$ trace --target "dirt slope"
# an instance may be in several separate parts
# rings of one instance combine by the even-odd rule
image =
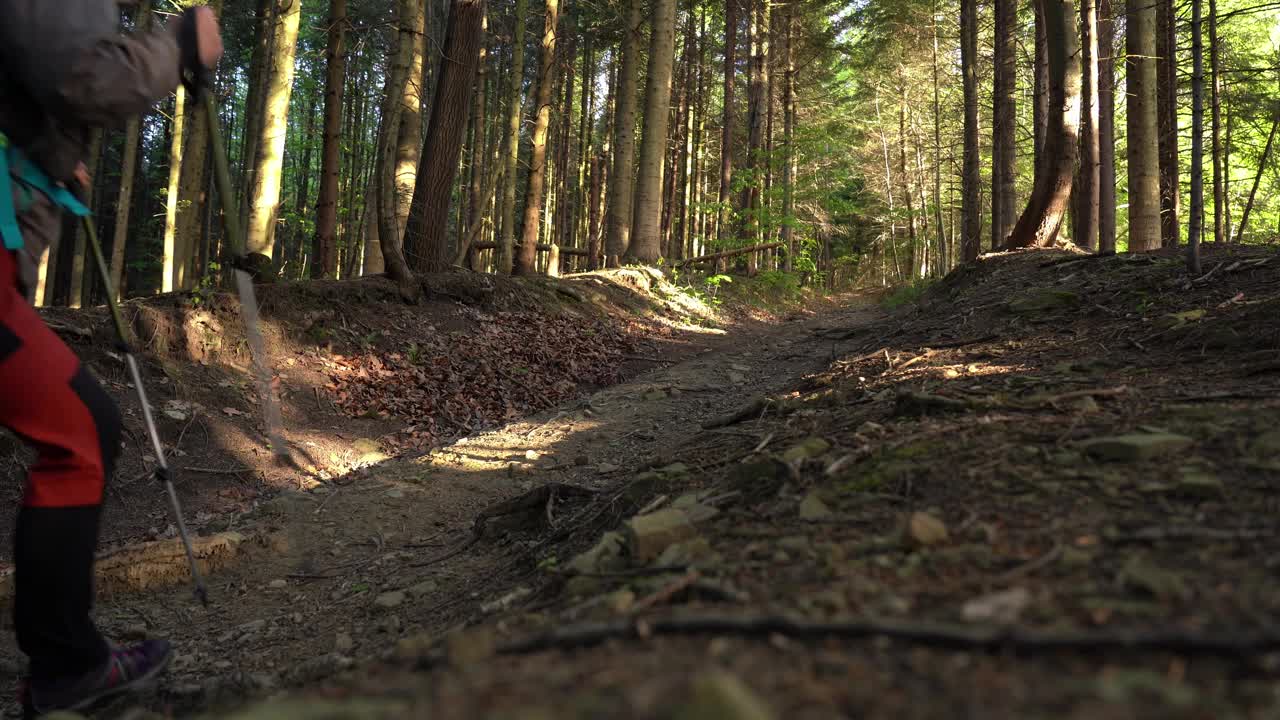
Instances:
[[[755,326],[707,343],[709,351],[531,418],[467,438],[426,456],[363,468],[309,492],[289,493],[235,519],[246,559],[214,574],[215,609],[198,610],[183,587],[109,600],[100,614],[116,636],[147,632],[174,637],[184,654],[172,678],[147,705],[154,713],[219,717],[641,718],[1266,717],[1273,711],[1280,635],[1274,632],[1275,481],[1280,478],[1280,350],[1273,251],[1209,252],[1207,277],[1187,279],[1175,257],[1088,259],[1050,251],[994,256],[939,283],[917,304],[887,315],[865,299],[775,326]],[[247,699],[279,693],[290,699],[236,711]]]

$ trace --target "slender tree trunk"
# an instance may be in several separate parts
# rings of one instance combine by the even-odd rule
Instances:
[[[554,64],[556,51],[559,4],[557,0],[546,0],[545,19],[539,61],[537,92],[534,104],[535,116],[529,177],[527,185],[523,224],[522,244],[515,258],[514,273],[518,275],[530,275],[536,273],[537,247],[540,235],[543,193],[547,178],[547,145],[554,80]]]
[[[640,35],[643,22],[641,0],[625,0],[626,9],[621,50],[615,118],[614,158],[610,179],[609,200],[607,212],[607,232],[605,242],[606,266],[617,267],[620,258],[629,251],[632,239],[634,172],[635,153],[636,101],[639,73]]]
[[[751,63],[748,124],[748,148],[745,169],[749,183],[744,187],[741,202],[742,215],[740,232],[750,244],[760,244],[762,206],[761,202],[762,194],[766,118],[769,32],[769,0],[748,0],[751,4],[750,30],[751,38]],[[749,271],[754,271],[754,254],[748,257]]]
[[[669,257],[675,260],[682,260],[686,255],[693,222],[692,212],[694,175],[694,157],[695,105],[697,101],[695,94],[695,65],[696,39],[694,6],[691,1],[688,6],[682,56],[684,73],[681,85],[681,109],[679,114],[683,121],[681,127],[682,136],[678,145],[679,154],[677,164],[678,175],[677,180],[678,209]]]
[[[123,298],[123,287],[122,283],[126,243],[129,231],[132,196],[136,179],[141,135],[141,118],[134,116],[127,121],[125,129],[125,144],[122,155],[120,188],[117,198],[110,264],[111,287],[118,300]],[[151,0],[142,0],[135,18],[136,33],[149,33],[154,17]]]
[[[1100,253],[1114,253],[1116,246],[1116,140],[1114,124],[1115,120],[1115,21],[1110,0],[1098,0],[1099,74],[1098,91],[1099,111],[1098,115],[1099,181],[1098,249]]]
[[[1189,273],[1199,275],[1201,271],[1200,245],[1204,214],[1203,171],[1203,131],[1204,77],[1202,38],[1202,0],[1192,0],[1192,21],[1191,25],[1193,65],[1192,90],[1193,109],[1192,114],[1192,145],[1190,207],[1187,260]]]
[[[259,150],[254,167],[247,238],[247,251],[254,256],[255,274],[262,278],[268,272],[274,247],[274,232],[279,206],[289,104],[293,86],[294,62],[301,10],[301,0],[281,0],[277,15],[269,75],[264,94],[264,115],[257,143]]]
[[[1277,116],[1273,123],[1262,155],[1259,162],[1258,169],[1237,230],[1236,243],[1242,243],[1246,231],[1248,222],[1265,170],[1269,168],[1270,157],[1277,131],[1280,127],[1280,116]]]
[[[1100,122],[1099,57],[1097,0],[1082,0],[1080,24],[1081,29],[1083,69],[1080,145],[1078,172],[1073,194],[1076,201],[1073,210],[1073,218],[1075,222],[1074,243],[1092,251],[1097,248],[1100,207],[1100,148],[1098,131]]]
[[[939,51],[939,30],[938,23],[939,11],[935,1],[934,12],[932,47],[932,58],[934,149],[933,165],[935,229],[938,261],[935,265],[939,275],[946,273],[950,267],[946,251],[946,240],[942,204],[942,145],[941,130],[942,126]]]
[[[913,280],[917,275],[918,264],[917,257],[919,252],[916,220],[910,178],[908,171],[907,158],[906,109],[908,100],[906,84],[903,82],[900,93],[898,139],[899,161],[898,169],[907,213],[908,238],[911,258],[909,265]]]
[[[1010,236],[1008,247],[1013,248],[1051,245],[1056,239],[1070,199],[1078,145],[1081,81],[1079,41],[1074,25],[1075,16],[1070,0],[1037,0],[1044,18],[1049,74],[1049,93],[1045,143],[1029,202]]]
[[[792,272],[794,268],[795,245],[793,224],[794,220],[794,190],[797,168],[797,157],[794,145],[796,113],[796,69],[794,53],[794,36],[795,26],[794,3],[788,3],[785,10],[784,53],[786,66],[783,98],[784,120],[784,162],[782,224],[781,235],[786,251],[784,268],[785,272]]]
[[[239,205],[241,216],[238,221],[243,229],[247,229],[254,182],[258,169],[258,159],[268,80],[271,73],[273,48],[275,47],[277,0],[258,0],[255,18],[255,41],[249,69],[249,87],[247,92],[245,108],[245,124],[241,156],[241,179],[242,197]]]
[[[183,258],[179,257],[181,249],[178,239],[177,218],[179,210],[179,195],[183,153],[185,146],[186,88],[180,85],[176,90],[173,107],[172,126],[170,141],[171,146],[166,197],[166,211],[163,241],[163,250],[161,292],[170,293],[180,288],[178,281],[178,269],[182,264]]]
[[[1034,141],[1034,166],[1038,175],[1045,144],[1049,111],[1049,73],[1047,47],[1046,25],[1043,8],[1038,0],[1032,0],[1035,22],[1035,49],[1033,73],[1034,81],[1033,125]]]
[[[719,214],[717,225],[717,245],[724,246],[729,234],[729,225],[731,216],[730,195],[732,184],[733,155],[734,96],[736,69],[737,33],[739,0],[725,0],[725,53],[723,79],[723,112],[720,156],[721,164],[718,196]]]
[[[649,57],[649,70],[646,82],[644,129],[639,155],[631,244],[627,255],[642,263],[655,263],[660,259],[662,251],[660,231],[664,157],[668,136],[669,108],[674,60],[675,0],[654,0],[652,8],[652,28]]]
[[[587,35],[582,56],[582,87],[579,105],[579,112],[576,191],[574,199],[574,208],[570,241],[573,247],[585,247],[589,233],[589,167],[594,148],[594,127],[593,123],[596,101],[596,83],[598,75],[594,65],[596,57],[591,35]]]
[[[1217,17],[1217,0],[1209,0],[1209,20],[1211,83],[1211,134],[1212,140],[1211,149],[1213,169],[1214,235],[1214,243],[1223,243],[1229,238],[1229,231],[1225,223],[1225,195],[1223,157],[1221,103],[1221,61]]]
[[[1159,166],[1156,46],[1156,12],[1151,0],[1127,0],[1127,25],[1126,36],[1127,52],[1126,69],[1127,121],[1128,125],[1127,144],[1129,182],[1129,248],[1132,253],[1160,248],[1160,177]]]
[[[888,208],[889,227],[887,240],[892,252],[897,279],[902,280],[901,268],[898,261],[898,250],[896,240],[896,210],[894,197],[890,150],[887,137],[888,132],[884,125],[881,110],[879,91],[880,87],[876,85],[874,97],[877,127],[881,141],[883,162],[885,177],[885,191]],[[966,110],[968,106],[968,98],[966,94]],[[965,37],[962,29],[962,44]],[[966,144],[969,139],[966,133]],[[962,23],[966,16],[962,15]],[[976,104],[974,110],[976,118]]]
[[[570,171],[572,144],[571,134],[573,115],[572,109],[576,80],[575,63],[578,35],[575,15],[570,15],[561,20],[566,26],[563,33],[566,39],[563,55],[565,59],[563,66],[561,110],[558,114],[559,128],[556,146],[556,217],[551,244],[568,248],[572,243],[572,200],[575,189],[572,184],[573,175]],[[554,277],[560,276],[560,260],[558,251],[552,251],[548,257],[547,275]]]
[[[991,247],[997,249],[1003,245],[1017,220],[1016,191],[1016,109],[1017,74],[1016,59],[1017,0],[995,0],[995,63],[992,165],[993,189],[991,199],[992,212]]]
[[[1158,119],[1158,138],[1160,178],[1161,237],[1163,247],[1175,247],[1179,241],[1180,195],[1177,102],[1177,68],[1174,0],[1155,0],[1157,17],[1156,55]]]
[[[306,225],[306,216],[309,212],[311,178],[313,174],[312,161],[314,143],[309,141],[304,143],[304,148],[301,166],[296,173],[297,183],[295,202],[295,211],[302,225]],[[300,277],[304,257],[307,257],[306,238],[301,236],[300,231],[296,247],[293,252],[286,254],[296,268],[286,277]],[[308,101],[306,135],[309,139],[315,137],[316,123],[316,112],[318,103],[317,92],[313,90]]]
[[[312,246],[311,279],[335,277],[337,272],[337,205],[340,164],[342,112],[346,77],[346,55],[345,40],[347,20],[346,0],[330,0],[328,24],[328,42],[326,52],[326,73],[321,176],[316,208],[316,227]]]
[[[962,188],[961,257],[962,262],[971,262],[977,259],[981,249],[980,219],[981,207],[979,192],[981,180],[978,114],[978,94],[977,65],[978,59],[977,0],[960,0],[961,50],[961,68],[963,76],[964,111],[964,138]]]
[[[487,14],[481,26],[485,38],[479,50],[478,72],[476,81],[472,114],[472,133],[470,167],[470,186],[468,192],[469,211],[466,225],[469,238],[471,229],[476,229],[477,236],[483,219],[487,196],[484,191],[486,130],[487,119],[485,115],[488,71],[487,54],[488,23]],[[476,254],[470,250],[471,243],[465,236],[458,245],[455,259],[461,260],[454,265],[466,265],[476,272],[480,271]]]
[[[508,107],[504,157],[505,177],[502,193],[501,237],[497,251],[497,271],[508,274],[512,272],[514,257],[515,218],[517,169],[522,111],[521,107],[524,66],[527,0],[516,0],[513,23],[512,61],[508,92]]]
[[[395,230],[391,239],[400,248],[403,244],[402,240],[412,203],[423,145],[423,103],[425,90],[423,80],[427,40],[425,33],[425,14],[419,4],[413,0],[404,0],[405,11],[410,13],[408,17],[409,27],[401,30],[402,36],[409,35],[405,40],[410,44],[409,61],[404,82],[398,110],[398,124],[395,135],[394,156]]]

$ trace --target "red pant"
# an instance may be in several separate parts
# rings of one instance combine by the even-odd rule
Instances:
[[[15,626],[20,647],[30,657],[33,679],[49,680],[86,671],[105,659],[108,648],[89,617],[93,596],[93,561],[105,481],[111,474],[120,443],[120,417],[116,405],[60,339],[46,326],[18,289],[17,269],[12,253],[0,249],[0,423],[38,449],[38,458],[30,470],[15,540]]]

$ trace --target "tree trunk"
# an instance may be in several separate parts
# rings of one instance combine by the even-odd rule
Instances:
[[[751,4],[749,29],[751,50],[748,105],[748,146],[745,167],[747,183],[743,190],[740,202],[741,216],[739,233],[748,244],[760,244],[762,166],[763,162],[767,95],[767,68],[769,13],[768,6],[771,0],[748,0]],[[754,255],[748,258],[748,271],[754,271]]]
[[[422,81],[426,53],[425,14],[414,0],[405,0],[406,10],[412,10],[409,29],[400,31],[410,36],[408,40],[411,45],[410,58],[400,103],[394,155],[395,216],[396,226],[392,240],[400,247],[410,211],[423,144],[422,137],[422,109],[424,90]]]
[[[1217,14],[1217,0],[1209,0],[1209,22],[1211,78],[1211,121],[1214,209],[1214,243],[1224,243],[1229,235],[1225,222],[1225,195],[1223,157],[1221,105],[1221,52],[1218,35]]]
[[[732,183],[733,117],[736,64],[738,9],[739,0],[725,0],[725,41],[723,83],[723,112],[720,157],[721,163],[718,197],[719,213],[717,224],[717,244],[723,246],[728,238],[728,229],[731,216],[730,197]]]
[[[1156,11],[1150,0],[1127,0],[1126,65],[1127,127],[1127,147],[1129,182],[1129,250],[1136,253],[1161,247],[1159,147],[1158,143],[1156,41]]]
[[[913,279],[917,277],[918,264],[917,260],[918,248],[918,239],[912,192],[907,165],[906,107],[908,100],[906,85],[904,81],[900,90],[899,121],[898,133],[899,165],[898,169],[906,208],[910,260],[908,265]]]
[[[555,221],[551,243],[558,246],[572,247],[571,217],[574,188],[572,184],[571,161],[571,134],[573,114],[572,109],[576,78],[575,63],[578,36],[574,14],[561,20],[567,25],[563,33],[566,38],[563,54],[564,58],[563,67],[561,110],[558,114],[559,126],[557,133],[559,137],[555,147],[556,204]],[[557,278],[560,274],[558,253],[551,253],[545,274]]]
[[[614,127],[614,155],[610,183],[605,244],[606,267],[617,267],[620,259],[630,249],[633,215],[633,203],[635,148],[635,133],[637,110],[636,100],[639,74],[640,38],[642,23],[641,0],[625,0],[626,6],[618,81]]]
[[[668,135],[669,109],[674,61],[675,11],[675,0],[654,0],[652,8],[652,21],[648,76],[646,80],[644,130],[640,149],[635,194],[632,241],[626,255],[642,263],[655,263],[661,258],[662,246],[660,232],[664,158]]]
[[[784,116],[784,159],[782,225],[781,237],[786,249],[784,270],[791,273],[794,269],[795,244],[794,237],[794,190],[797,168],[797,158],[794,146],[794,138],[796,114],[796,96],[795,92],[796,70],[794,54],[794,38],[795,24],[794,5],[789,3],[786,7],[784,23],[785,62],[786,66],[784,86],[783,106]]]
[[[996,249],[1004,245],[1017,220],[1016,167],[1016,94],[1017,88],[1016,39],[1018,0],[995,0],[995,63],[992,164],[993,189],[991,199],[992,212],[991,247]]]
[[[346,0],[330,0],[328,24],[328,42],[326,50],[326,72],[321,176],[317,200],[315,232],[312,245],[310,277],[316,279],[337,276],[337,203],[340,162],[342,113],[346,74],[346,56],[345,39],[347,20]]]
[[[122,284],[126,242],[129,232],[129,223],[132,199],[136,176],[141,138],[141,118],[133,115],[127,122],[125,128],[125,142],[121,163],[121,177],[116,206],[110,263],[111,290],[117,300],[123,299],[123,288]],[[141,33],[149,32],[154,18],[151,0],[142,0],[135,17],[135,31]]]
[[[1180,231],[1179,219],[1180,205],[1177,101],[1177,68],[1174,0],[1156,0],[1157,29],[1155,54],[1156,58],[1159,147],[1161,235],[1163,247],[1174,247],[1178,244]]]
[[[239,204],[240,218],[236,219],[243,229],[247,229],[254,181],[258,170],[257,161],[260,148],[261,130],[265,112],[265,96],[272,65],[272,53],[275,46],[277,6],[277,0],[258,0],[255,16],[255,33],[254,46],[249,69],[249,84],[245,106],[245,124],[240,162],[241,190],[242,196]]]
[[[1039,174],[1039,164],[1043,158],[1049,112],[1049,71],[1047,49],[1046,23],[1043,7],[1038,0],[1032,0],[1035,22],[1035,48],[1033,73],[1034,81],[1033,125],[1034,139],[1034,165],[1036,174]]]
[[[540,237],[543,194],[547,178],[547,145],[554,80],[554,65],[556,50],[559,0],[546,0],[544,27],[540,52],[537,91],[534,104],[535,112],[535,123],[532,139],[532,148],[523,222],[522,245],[515,257],[514,273],[518,275],[530,275],[536,273],[537,245]]]
[[[942,205],[942,144],[941,129],[942,125],[940,68],[939,61],[939,42],[938,9],[935,4],[934,13],[932,45],[933,114],[934,134],[934,155],[933,159],[934,205],[937,252],[938,260],[935,264],[939,275],[945,274],[950,266],[950,260],[947,256],[946,238]]]
[[[179,210],[179,195],[183,153],[185,148],[186,93],[186,87],[179,85],[174,98],[170,142],[171,146],[166,197],[166,212],[163,239],[163,249],[161,291],[166,294],[180,289],[178,269],[183,265],[183,259],[180,255],[182,249],[178,239],[177,217]]]
[[[516,0],[513,24],[512,59],[507,100],[508,104],[504,159],[505,175],[502,192],[501,237],[497,251],[497,271],[508,274],[512,272],[514,258],[515,218],[517,169],[522,111],[523,86],[527,0]]]
[[[255,274],[261,277],[268,273],[274,248],[274,233],[279,207],[289,104],[293,85],[294,63],[301,11],[301,0],[282,0],[277,13],[269,76],[264,92],[264,115],[259,136],[257,140],[258,154],[254,163],[248,231],[246,236],[247,252],[254,256]]]
[[[487,195],[484,191],[486,136],[486,120],[485,116],[488,72],[487,63],[488,18],[486,13],[482,26],[483,39],[480,47],[471,121],[472,129],[472,136],[470,152],[470,185],[468,191],[469,210],[466,225],[469,237],[471,229],[476,229],[478,234],[484,214],[484,207],[487,203]],[[469,250],[467,238],[465,236],[458,245],[455,259],[461,258],[463,262],[455,262],[456,265],[464,264],[469,258],[471,270],[480,272],[475,254]]]
[[[1258,169],[1237,230],[1236,243],[1242,243],[1246,231],[1248,222],[1264,172],[1269,166],[1270,157],[1277,131],[1280,127],[1280,115],[1273,122],[1262,156],[1259,161]]]
[[[1115,118],[1115,21],[1110,0],[1098,0],[1099,77],[1097,98],[1100,104],[1098,116],[1099,178],[1098,252],[1109,253],[1116,251],[1116,159],[1114,122]]]
[[[1192,153],[1187,265],[1189,274],[1197,275],[1201,274],[1200,244],[1204,213],[1203,182],[1203,115],[1204,95],[1202,33],[1202,0],[1192,0],[1192,44],[1193,66],[1192,89]]]
[[[1075,222],[1074,243],[1091,251],[1097,248],[1100,207],[1100,148],[1098,131],[1100,120],[1099,63],[1097,0],[1081,0],[1081,29],[1083,70],[1078,173],[1074,190],[1073,218]]]
[[[961,260],[966,263],[976,260],[981,250],[980,217],[981,210],[980,193],[981,178],[978,115],[978,86],[977,73],[978,53],[977,0],[960,0],[961,69],[963,76],[964,107],[961,236]],[[892,232],[889,240],[892,246]]]
[[[1049,93],[1045,140],[1042,159],[1038,166],[1030,200],[1011,234],[1008,247],[1013,248],[1050,245],[1055,242],[1070,200],[1078,144],[1081,78],[1078,34],[1075,30],[1071,0],[1037,0],[1044,18],[1049,74]]]

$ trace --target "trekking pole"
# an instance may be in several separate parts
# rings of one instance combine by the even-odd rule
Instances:
[[[124,355],[142,411],[146,429],[155,453],[157,465],[155,474],[164,486],[185,552],[194,586],[195,597],[207,608],[209,603],[207,589],[197,564],[180,502],[173,484],[172,475],[158,432],[136,358],[116,298],[109,271],[91,217],[85,214],[81,219],[107,298],[120,349]]]

